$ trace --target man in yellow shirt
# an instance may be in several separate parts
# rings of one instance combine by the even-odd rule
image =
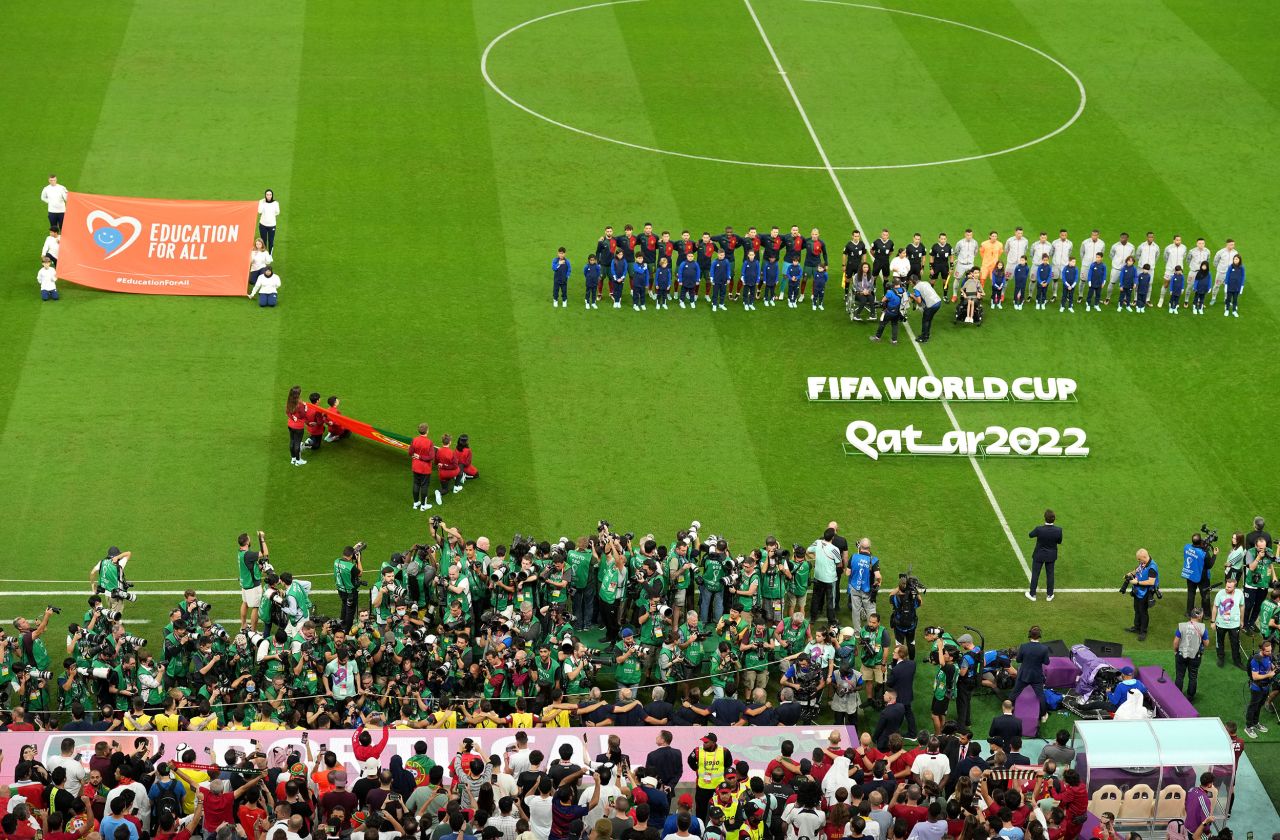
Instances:
[[[163,711],[154,715],[152,721],[154,727],[156,731],[178,731],[180,722],[180,719],[176,712],[176,703],[174,699],[170,697],[165,699]]]
[[[989,233],[989,238],[979,246],[979,250],[981,261],[980,280],[984,287],[995,266],[1004,252],[1004,245],[999,240],[998,233],[994,230]]]

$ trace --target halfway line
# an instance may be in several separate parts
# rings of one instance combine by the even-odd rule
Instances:
[[[855,228],[864,230],[819,138],[750,0],[743,1],[800,116],[820,158]],[[1031,570],[976,457],[971,454],[968,459],[1004,532],[1006,537],[1026,576],[1030,580]],[[927,374],[933,378],[934,373],[908,322],[906,322],[906,332]],[[948,400],[944,397],[941,402],[955,432],[960,432],[960,426]]]

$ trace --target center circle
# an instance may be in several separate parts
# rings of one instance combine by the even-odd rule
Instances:
[[[1081,79],[1058,59],[1022,41],[969,24],[915,12],[839,0],[796,0],[788,19],[801,27],[818,8],[843,7],[854,14],[822,18],[823,29],[859,35],[859,59],[845,59],[853,76],[872,67],[886,85],[869,90],[864,81],[830,79],[831,57],[816,50],[788,50],[789,38],[769,33],[837,171],[884,170],[938,166],[996,157],[1031,147],[1065,131],[1082,115],[1088,98]],[[808,139],[794,106],[744,8],[738,25],[746,22],[741,43],[699,46],[696,54],[727,77],[702,79],[689,77],[670,13],[647,21],[646,8],[662,8],[662,0],[608,0],[533,17],[502,32],[487,45],[480,60],[484,81],[509,104],[547,123],[590,138],[646,152],[731,165],[794,170],[827,170],[824,164],[787,162],[781,147],[746,155],[737,149],[694,151],[680,149],[697,143],[661,142],[695,120],[699,132],[713,131],[719,123],[732,128],[724,143],[740,142],[745,135],[758,143],[786,131]],[[971,147],[968,154],[925,154],[921,160],[874,160],[861,146],[892,152],[909,140],[929,147],[936,132],[944,136],[967,131]],[[927,44],[927,52],[889,57],[876,52],[866,31],[878,26],[889,38]],[[494,80],[492,64],[506,69],[519,98]],[[1062,90],[1072,90],[1079,100],[1072,114],[1060,103]],[[974,42],[942,37],[953,27],[977,36]],[[630,33],[664,32],[656,44]],[[629,19],[602,25],[602,13]],[[558,57],[567,46],[575,51],[572,62]],[[756,119],[761,131],[741,131],[751,119]],[[753,114],[752,108],[777,107],[767,115]],[[978,108],[991,108],[990,114],[974,120]],[[844,96],[818,96],[824,87]],[[1008,146],[1010,135],[1026,139]],[[789,150],[798,144],[775,139]],[[761,90],[760,102],[751,100],[755,89]],[[535,26],[554,19],[560,26]],[[1036,136],[1035,126],[1052,127]]]

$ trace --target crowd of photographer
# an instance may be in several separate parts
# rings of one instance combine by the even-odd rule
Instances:
[[[831,718],[876,731],[877,742],[917,732],[913,684],[918,664],[932,679],[928,711],[936,734],[951,720],[969,726],[973,694],[985,688],[1000,694],[1039,684],[1016,648],[990,646],[975,627],[955,634],[919,622],[926,589],[908,568],[885,598],[881,565],[867,538],[850,547],[833,522],[816,540],[787,546],[770,535],[760,547],[736,547],[693,522],[663,545],[652,535],[618,534],[603,520],[590,536],[553,542],[516,534],[508,545],[493,546],[431,516],[428,539],[367,566],[363,541],[345,548],[333,563],[340,608],[333,618],[316,613],[310,582],[274,568],[264,533],[237,539],[237,565],[242,595],[240,623],[223,626],[193,589],[172,609],[159,646],[125,632],[122,609],[137,596],[125,574],[131,553],[112,547],[92,571],[93,594],[81,619],[70,625],[59,671],[45,645],[51,606],[39,621],[15,620],[18,636],[0,638],[0,684],[23,720],[50,727],[72,715],[113,729],[340,728],[385,721],[407,727],[622,725],[790,725]],[[1266,590],[1275,577],[1266,533],[1233,536],[1225,586],[1214,598],[1210,628],[1178,626],[1178,683],[1194,698],[1200,652],[1215,633],[1220,665],[1228,645],[1239,645],[1239,632],[1257,620],[1266,639],[1280,634],[1280,589]],[[1190,608],[1213,564],[1216,535],[1206,529],[1188,542],[1185,568]],[[1135,631],[1145,633],[1146,604],[1158,591],[1158,568],[1143,551],[1125,584],[1135,600]],[[1267,706],[1277,691],[1264,667],[1254,682]],[[847,598],[850,624],[836,622],[838,596]],[[588,644],[587,628],[604,627],[604,641]],[[1248,715],[1247,733],[1265,729],[1254,714]]]

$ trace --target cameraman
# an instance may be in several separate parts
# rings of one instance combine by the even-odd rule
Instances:
[[[788,563],[790,554],[785,550],[780,550],[776,537],[771,535],[767,537],[761,569],[761,584],[760,597],[766,620],[773,625],[783,618],[783,604],[786,588],[786,581],[783,575],[783,570]]]
[[[359,592],[357,583],[364,573],[360,554],[354,546],[345,546],[340,557],[334,560],[334,574],[336,587],[341,605],[340,625],[344,631],[349,631],[353,624],[357,611]]]
[[[911,586],[909,575],[900,574],[897,588],[890,596],[891,615],[890,624],[896,642],[907,647],[910,659],[914,659],[916,652],[915,637],[918,625],[918,611],[922,604],[922,599],[918,590]]]
[[[125,580],[124,572],[131,555],[129,551],[122,552],[119,548],[112,546],[107,549],[106,557],[95,564],[90,573],[90,583],[92,591],[96,594],[107,594],[109,598],[109,609],[116,611],[122,610],[123,604],[128,586]]]
[[[1153,561],[1145,548],[1140,548],[1136,553],[1138,564],[1136,568],[1126,576],[1131,585],[1130,593],[1133,599],[1134,613],[1134,625],[1126,629],[1126,632],[1137,633],[1139,641],[1145,641],[1148,631],[1150,603],[1155,599],[1159,586],[1159,572],[1157,564]]]
[[[1199,592],[1200,605],[1202,612],[1208,612],[1210,605],[1209,596],[1211,580],[1211,573],[1218,550],[1217,546],[1205,543],[1200,533],[1194,533],[1183,549],[1183,565],[1181,576],[1186,582],[1186,616],[1190,616],[1196,604],[1196,593]]]

